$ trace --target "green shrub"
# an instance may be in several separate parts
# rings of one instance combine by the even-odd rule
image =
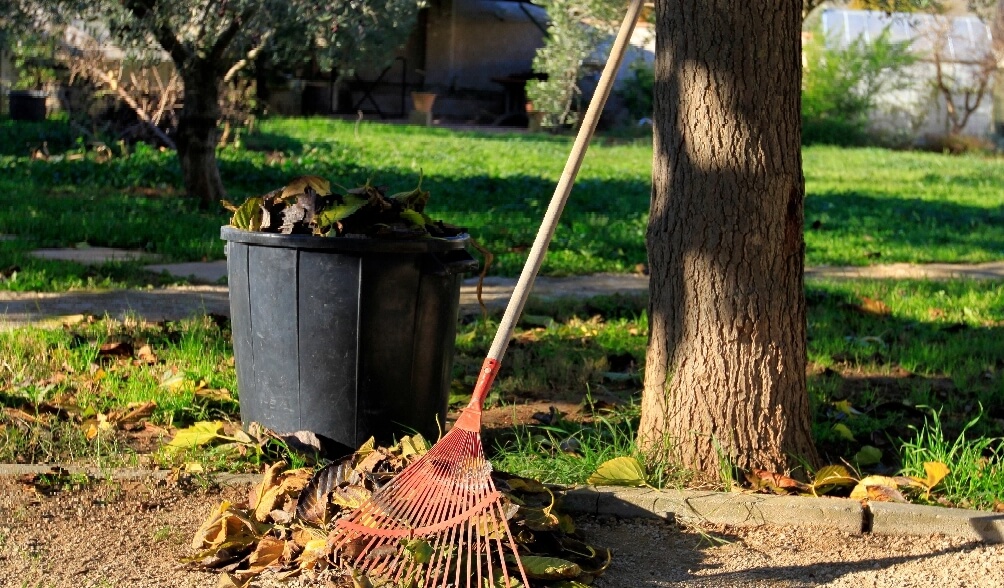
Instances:
[[[804,45],[804,60],[802,98],[803,144],[863,145],[871,142],[868,131],[869,115],[876,105],[877,99],[882,94],[906,87],[910,83],[904,75],[905,68],[916,61],[907,42],[894,42],[887,28],[871,42],[859,37],[844,48],[827,46],[825,35],[817,28]]]
[[[619,87],[618,92],[632,120],[637,121],[643,118],[651,118],[653,114],[654,66],[640,59],[630,65],[631,75],[625,78]]]

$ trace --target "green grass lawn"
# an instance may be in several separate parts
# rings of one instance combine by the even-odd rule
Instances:
[[[519,271],[570,149],[571,138],[540,135],[458,132],[442,129],[310,118],[266,120],[242,140],[242,148],[220,151],[220,171],[233,200],[271,190],[302,174],[318,174],[348,188],[370,181],[403,190],[422,182],[432,193],[429,212],[438,219],[468,227],[473,237],[497,255],[492,274],[515,275]],[[33,247],[69,246],[77,243],[145,249],[179,261],[223,258],[218,229],[228,218],[223,209],[199,212],[180,195],[180,172],[174,154],[141,147],[126,149],[112,145],[113,159],[100,163],[92,152],[84,155],[60,121],[28,126],[5,121],[0,126],[0,233],[17,236],[17,241],[0,241],[0,273],[18,267],[17,280],[3,280],[0,288],[57,290],[69,287],[143,284],[153,280],[127,265],[88,269],[27,258],[24,252]],[[804,152],[807,197],[805,209],[808,265],[868,264],[903,261],[981,262],[1004,256],[1004,191],[1004,170],[994,158],[810,146]],[[599,137],[589,151],[542,270],[551,275],[633,271],[646,261],[644,237],[650,189],[651,141],[624,141]],[[30,146],[46,142],[53,157],[48,161],[30,159]]]
[[[816,439],[827,461],[857,464],[865,471],[921,473],[923,461],[945,461],[954,472],[944,496],[950,503],[992,506],[1004,485],[1000,438],[1004,423],[1004,286],[996,282],[856,281],[807,283],[809,379]],[[238,419],[229,326],[205,319],[166,324],[85,322],[59,330],[22,329],[0,335],[0,461],[88,461],[137,463],[136,449],[99,426],[134,403],[157,402],[141,433],[147,441],[199,420]],[[348,188],[371,180],[401,191],[419,183],[432,192],[431,215],[462,226],[498,256],[492,273],[512,275],[518,272],[571,145],[567,137],[482,133],[318,119],[267,120],[237,148],[220,151],[221,173],[234,201],[278,187],[299,174],[318,174]],[[137,264],[109,264],[93,268],[29,258],[30,248],[86,244],[144,249],[178,261],[222,258],[219,227],[228,220],[225,211],[199,211],[180,195],[180,175],[174,154],[143,147],[111,147],[117,156],[105,162],[82,150],[62,122],[18,126],[0,121],[0,233],[15,238],[0,240],[0,289],[59,291],[75,287],[141,286],[170,280],[142,273]],[[914,262],[978,262],[1004,258],[1004,169],[995,158],[813,146],[805,150],[807,264]],[[632,399],[643,360],[648,324],[640,301],[605,301],[566,308],[527,308],[529,315],[550,315],[526,321],[508,355],[493,402],[514,403],[527,396],[583,398],[606,389],[625,394],[625,403],[587,424],[563,421],[516,431],[499,454],[502,466],[560,481],[580,481],[596,461],[614,453],[630,453],[638,409]],[[591,148],[543,270],[549,275],[632,271],[645,260],[644,236],[650,185],[651,148],[648,142],[600,138]],[[491,325],[463,324],[457,338],[456,388],[466,396],[493,333]],[[192,456],[158,454],[153,460],[167,466],[194,459],[214,468],[247,466],[227,453],[209,452]],[[128,342],[133,352],[123,357],[103,351],[102,345]],[[588,463],[557,449],[574,437]],[[47,142],[50,160],[28,158],[30,146]],[[878,451],[878,463],[860,463],[866,446]],[[144,359],[138,351],[146,344],[153,354]],[[678,473],[662,472],[659,479],[672,481]]]

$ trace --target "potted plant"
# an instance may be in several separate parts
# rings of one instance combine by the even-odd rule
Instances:
[[[428,91],[412,91],[411,96],[413,105],[413,109],[409,115],[409,121],[413,124],[418,124],[427,126],[432,124],[432,109],[437,96],[436,92]]]
[[[14,66],[18,74],[9,96],[9,110],[11,118],[15,120],[44,120],[46,113],[46,102],[48,95],[46,88],[56,81],[55,44],[49,37],[38,33],[30,33],[22,36],[14,41],[10,47]]]

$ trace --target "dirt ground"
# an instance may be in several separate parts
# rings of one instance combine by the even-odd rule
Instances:
[[[614,549],[611,569],[594,584],[601,588],[683,586],[690,587],[829,586],[864,587],[1004,587],[1004,545],[982,545],[941,537],[879,537],[787,528],[684,528],[662,521],[579,518],[578,524],[590,543]],[[0,588],[174,587],[216,587],[219,575],[180,564],[179,559],[190,553],[188,544],[199,525],[221,499],[246,497],[247,487],[204,488],[196,484],[185,486],[163,482],[108,482],[46,495],[10,477],[0,481]],[[329,588],[323,580],[298,579],[282,584],[266,574],[252,585],[263,588],[315,586]]]

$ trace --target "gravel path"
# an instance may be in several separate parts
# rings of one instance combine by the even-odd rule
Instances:
[[[657,520],[606,518],[579,519],[579,526],[591,543],[615,550],[611,568],[594,584],[599,588],[620,588],[673,586],[737,588],[807,586],[916,588],[1004,587],[1004,545],[983,545],[941,537],[888,537],[838,533],[821,530],[761,526],[753,528],[684,528]],[[0,478],[0,588],[128,588],[216,586],[218,575],[180,564],[178,559],[190,554],[188,544],[200,523],[221,499],[246,497],[247,485],[208,491],[195,486],[184,489],[162,482],[121,481],[44,496],[10,478]],[[253,584],[262,588],[330,587],[323,582],[302,579],[280,584],[267,574]]]

